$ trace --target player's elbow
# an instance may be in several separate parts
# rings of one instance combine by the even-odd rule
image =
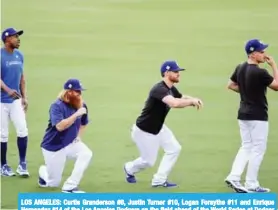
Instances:
[[[229,81],[227,85],[227,89],[233,90],[237,88],[238,88],[238,84],[232,81]]]
[[[232,84],[228,86],[228,89],[233,91],[238,92],[239,90],[239,89],[238,85]]]
[[[61,123],[57,123],[55,126],[57,131],[62,132],[64,129],[65,131],[65,126],[62,126],[64,125],[60,122]]]
[[[60,127],[62,126],[56,125],[55,128],[56,126],[56,130],[60,132],[64,130]]]
[[[275,79],[269,86],[269,88],[270,88],[275,91],[278,91],[278,83]]]
[[[227,89],[232,90],[233,90],[233,84],[229,83],[227,86]]]

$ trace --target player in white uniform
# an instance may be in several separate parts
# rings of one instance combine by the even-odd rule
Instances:
[[[1,176],[16,176],[12,169],[7,162],[7,153],[9,130],[9,122],[12,121],[17,134],[17,142],[19,153],[19,164],[16,171],[20,176],[29,177],[29,173],[27,169],[26,156],[28,137],[28,132],[25,114],[27,110],[27,100],[24,75],[23,70],[24,58],[22,53],[18,49],[20,45],[20,41],[19,36],[23,34],[22,30],[18,31],[13,28],[8,28],[2,32],[2,40],[5,46],[1,50],[1,120]]]
[[[269,119],[267,93],[268,88],[277,91],[278,89],[278,69],[276,63],[273,58],[267,55],[266,51],[269,44],[265,44],[258,39],[250,39],[245,46],[245,51],[247,55],[247,61],[238,65],[231,76],[228,84],[228,88],[233,91],[239,93],[240,97],[240,104],[237,116],[241,139],[241,144],[237,154],[232,165],[231,171],[225,180],[226,184],[236,192],[241,193],[246,193],[251,192],[262,193],[269,192],[270,188],[263,187],[259,181],[259,172],[267,147],[269,128]],[[260,67],[260,64],[267,62],[272,69],[273,75],[272,77],[266,69]],[[241,182],[242,174],[246,168],[245,182],[244,187]]]
[[[92,158],[92,152],[81,139],[81,136],[85,128],[89,122],[88,117],[88,109],[81,96],[81,92],[84,90],[81,85],[80,81],[76,79],[69,79],[64,85],[64,89],[59,96],[58,99],[53,102],[50,107],[48,125],[41,144],[42,151],[46,165],[42,165],[39,170],[39,186],[44,187],[59,187],[66,161],[69,159],[75,160],[75,165],[70,177],[65,182],[62,188],[62,191],[68,193],[84,193],[77,188]]]
[[[136,123],[132,128],[132,139],[138,147],[141,156],[132,161],[126,163],[124,167],[127,182],[132,183],[136,182],[135,174],[145,169],[154,165],[156,161],[159,148],[161,146],[165,153],[157,172],[153,177],[152,182],[152,187],[175,187],[176,183],[170,183],[167,179],[179,155],[181,148],[181,146],[172,132],[164,123],[166,117],[171,108],[182,108],[190,106],[194,106],[198,108],[202,107],[203,104],[201,100],[193,97],[182,95],[177,89],[174,84],[179,82],[180,71],[185,70],[179,67],[175,61],[165,61],[161,67],[161,73],[163,80],[153,86],[150,92],[143,110],[141,114],[137,119]]]

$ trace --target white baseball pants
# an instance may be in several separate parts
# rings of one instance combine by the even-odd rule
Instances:
[[[245,186],[249,188],[255,188],[260,186],[258,179],[258,175],[259,171],[267,146],[268,133],[269,129],[269,125],[267,121],[245,121],[239,120],[238,123],[239,123],[241,139],[241,146],[237,154],[233,163],[231,171],[227,179],[235,181],[240,181],[243,172],[248,162],[247,172],[246,175]]]
[[[42,150],[45,162],[45,165],[41,166],[39,170],[39,174],[41,178],[45,180],[47,184],[47,187],[57,187],[60,185],[65,164],[67,159],[71,159],[75,160],[75,164],[72,172],[70,177],[66,180],[61,190],[71,190],[79,185],[84,173],[88,166],[91,160],[92,156],[92,151],[81,141],[79,140],[72,143],[66,147],[58,151],[54,152],[43,149]]]
[[[22,106],[21,99],[17,99],[12,103],[1,103],[1,117],[0,115],[1,121],[1,127],[0,125],[1,131],[0,129],[1,137],[1,142],[8,142],[9,132],[9,124],[10,120],[11,120],[15,128],[17,135],[17,137],[24,137],[28,136],[28,131],[27,126],[25,113]]]
[[[181,150],[181,146],[170,129],[164,124],[159,134],[155,135],[145,132],[141,130],[135,125],[133,125],[131,135],[133,140],[137,146],[140,153],[140,157],[132,161],[125,164],[126,169],[129,174],[133,175],[137,173],[146,168],[154,166],[157,158],[159,147],[162,147],[164,151],[164,155],[158,169],[157,173],[153,175],[152,184],[162,184],[167,180],[168,176],[176,162]]]

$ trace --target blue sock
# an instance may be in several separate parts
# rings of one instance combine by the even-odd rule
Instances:
[[[25,162],[26,157],[27,145],[28,138],[27,136],[25,137],[17,137],[17,142],[19,154],[20,162]]]
[[[1,142],[1,166],[5,165],[6,163],[7,165],[6,153],[7,155],[7,142]]]

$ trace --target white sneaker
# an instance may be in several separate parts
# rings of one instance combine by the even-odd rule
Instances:
[[[26,178],[30,176],[30,175],[27,169],[27,165],[26,162],[21,162],[21,164],[20,162],[16,171],[21,177],[25,177]]]
[[[248,193],[248,190],[243,186],[242,185],[240,182],[241,181],[226,180],[225,179],[225,183],[226,183],[228,187],[232,188],[235,192],[240,193]]]
[[[252,188],[247,188],[248,191],[252,193],[266,193],[272,191],[268,188],[266,188],[259,186],[258,187]]]
[[[85,192],[78,189],[78,188],[74,188],[70,190],[62,190],[63,193],[85,193]]]

